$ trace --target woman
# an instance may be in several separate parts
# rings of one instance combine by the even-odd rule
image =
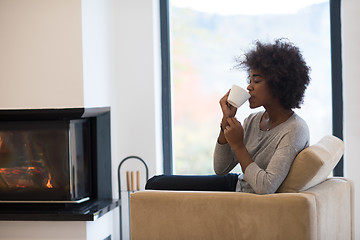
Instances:
[[[309,131],[306,123],[292,109],[299,108],[303,100],[305,90],[310,82],[309,69],[305,62],[299,49],[291,43],[280,39],[271,44],[265,44],[258,41],[254,49],[245,54],[243,59],[237,59],[237,68],[245,68],[249,74],[249,84],[247,88],[250,94],[249,104],[251,108],[257,108],[262,106],[265,110],[249,115],[244,121],[243,126],[235,117],[237,109],[227,102],[229,91],[220,99],[220,104],[223,115],[220,126],[221,128],[214,152],[214,168],[216,175],[208,176],[156,176],[148,181],[146,189],[173,190],[235,191],[263,194],[274,193],[288,174],[291,164],[298,153],[309,145]],[[241,167],[242,174],[229,173],[238,163]]]

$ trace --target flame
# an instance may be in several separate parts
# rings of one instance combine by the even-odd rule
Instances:
[[[48,188],[53,188],[53,187],[51,183],[51,175],[49,172],[49,178],[46,185]]]

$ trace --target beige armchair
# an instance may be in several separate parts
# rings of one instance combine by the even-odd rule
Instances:
[[[311,239],[325,240],[338,239],[354,239],[353,229],[353,186],[351,181],[345,178],[328,178],[330,173],[341,157],[344,151],[344,145],[341,140],[333,136],[326,136],[316,144],[309,147],[301,152],[294,161],[288,175],[276,194],[260,195],[247,193],[225,192],[143,191],[132,194],[130,204],[131,236],[133,240],[144,239],[257,239],[265,240],[296,239],[302,240]]]

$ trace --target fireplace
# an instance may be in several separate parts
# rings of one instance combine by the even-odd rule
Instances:
[[[89,109],[78,108],[74,109],[0,110],[0,202],[80,203],[92,199],[112,199],[111,188],[110,117],[110,108],[97,108]]]

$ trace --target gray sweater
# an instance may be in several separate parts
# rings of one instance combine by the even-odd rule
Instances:
[[[299,152],[309,145],[309,130],[306,122],[295,113],[285,122],[268,131],[262,131],[259,126],[261,118],[265,111],[251,114],[244,120],[243,129],[244,127],[244,142],[247,149],[254,162],[247,166],[245,173],[240,174],[236,189],[236,191],[263,194],[275,193],[287,175],[294,159]],[[214,153],[214,170],[217,175],[226,175],[239,163],[234,154],[229,144],[220,145],[217,141]]]

